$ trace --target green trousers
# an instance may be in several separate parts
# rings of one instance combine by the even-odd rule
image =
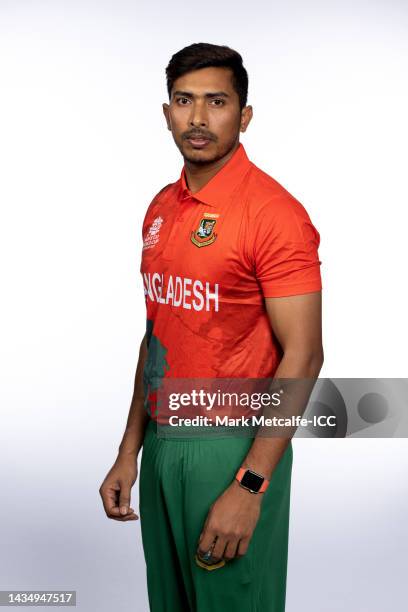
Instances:
[[[290,497],[291,474],[293,457],[292,442],[288,446],[273,473],[269,487],[263,495],[260,515],[246,554],[230,561],[223,567],[209,571],[198,566],[195,561],[198,540],[211,505],[230,484],[253,442],[253,438],[238,437],[162,438],[157,435],[155,422],[149,421],[145,433],[139,479],[140,516],[143,547],[146,562],[148,595],[151,612],[284,612],[285,607]]]

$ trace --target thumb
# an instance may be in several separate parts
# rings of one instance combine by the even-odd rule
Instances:
[[[128,513],[130,504],[130,487],[125,487],[121,489],[119,500],[119,506],[120,514],[124,515]]]

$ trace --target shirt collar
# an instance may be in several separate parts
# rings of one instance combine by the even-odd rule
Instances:
[[[232,156],[212,178],[198,191],[192,194],[187,186],[185,174],[185,165],[182,169],[180,179],[180,194],[181,198],[190,196],[212,207],[219,207],[219,205],[228,200],[249,169],[251,163],[247,156],[243,145],[241,142]]]

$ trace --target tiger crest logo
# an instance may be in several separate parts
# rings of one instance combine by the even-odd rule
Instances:
[[[214,231],[214,227],[216,223],[216,219],[209,219],[204,217],[200,221],[199,226],[197,230],[191,232],[190,238],[192,243],[199,247],[207,246],[213,243],[216,239],[217,235]]]

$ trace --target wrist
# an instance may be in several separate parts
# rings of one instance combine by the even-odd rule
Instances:
[[[262,494],[254,494],[245,488],[241,486],[239,482],[238,482],[235,477],[231,484],[231,488],[234,490],[239,491],[239,494],[243,496],[241,497],[244,499],[252,499],[254,503],[261,503],[263,496]]]
[[[138,455],[142,446],[142,442],[143,438],[138,428],[132,428],[130,427],[126,429],[121,442],[118,449],[118,457],[126,457],[137,458]]]
[[[239,485],[241,487],[245,489],[252,494],[263,494],[267,490],[270,481],[262,474],[251,469],[246,467],[245,465],[241,465],[236,474],[235,479]]]
[[[138,457],[139,451],[133,450],[123,450],[119,449],[117,457],[117,461],[119,461],[123,459],[130,459],[136,461]]]
[[[271,472],[269,467],[265,464],[260,465],[259,461],[253,461],[246,459],[242,462],[240,467],[250,470],[261,475],[269,481],[270,481],[271,477]]]
[[[137,459],[141,447],[141,443],[140,445],[133,442],[132,443],[128,440],[124,440],[120,445],[118,449],[118,458],[128,458]]]

